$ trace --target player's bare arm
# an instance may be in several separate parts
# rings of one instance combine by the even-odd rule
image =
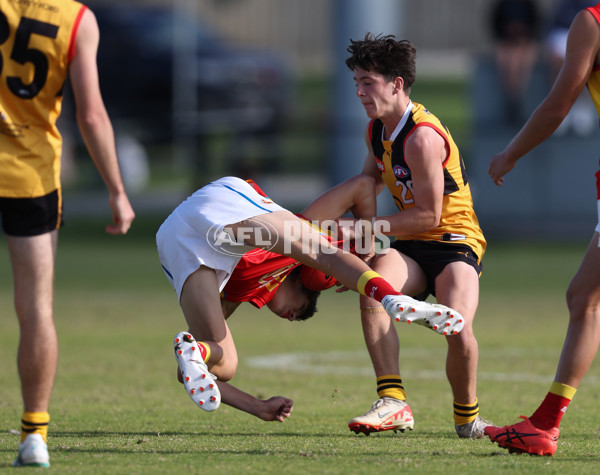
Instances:
[[[76,40],[74,57],[70,65],[69,73],[76,103],[77,122],[86,145],[95,165],[106,185],[109,193],[109,204],[113,213],[114,225],[107,226],[106,231],[112,234],[126,234],[135,216],[126,194],[119,167],[116,150],[113,128],[103,102],[99,85],[96,58],[99,42],[99,29],[94,15],[88,8],[82,17]]]
[[[221,395],[221,401],[226,404],[255,416],[266,421],[277,421],[282,422],[290,416],[293,409],[293,400],[280,396],[275,396],[265,400],[261,400],[242,391],[228,383],[217,381]]]
[[[415,203],[414,207],[389,216],[379,217],[380,220],[387,220],[390,224],[388,235],[405,235],[419,233],[435,228],[439,224],[442,206],[444,181],[442,165],[447,153],[444,140],[433,128],[425,126],[418,128],[407,140],[405,146],[405,159],[412,173],[412,190]]]

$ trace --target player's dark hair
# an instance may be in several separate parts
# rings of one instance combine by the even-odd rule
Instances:
[[[317,311],[317,302],[321,292],[311,290],[302,285],[300,277],[300,271],[302,266],[298,266],[291,272],[289,277],[296,277],[300,283],[301,288],[303,295],[307,297],[308,302],[307,306],[303,312],[295,316],[294,321],[303,321],[308,319],[312,317]]]
[[[317,291],[310,290],[303,286],[302,285],[302,290],[304,294],[308,299],[309,303],[306,309],[300,314],[295,316],[294,321],[302,321],[312,317],[317,311],[317,302],[321,292]]]
[[[346,49],[351,55],[345,62],[348,68],[353,71],[357,68],[383,75],[387,81],[392,81],[397,77],[402,77],[404,81],[404,92],[409,93],[416,77],[416,48],[407,40],[396,40],[394,35],[376,36],[368,32],[363,40],[350,40],[350,46]]]

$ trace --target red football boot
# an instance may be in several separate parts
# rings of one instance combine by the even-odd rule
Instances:
[[[507,449],[512,453],[525,453],[542,456],[546,455],[550,456],[554,454],[557,449],[557,442],[559,435],[559,428],[554,428],[547,430],[541,430],[535,427],[526,416],[519,416],[524,420],[518,423],[500,428],[495,426],[489,426],[484,429],[484,433],[490,438],[492,442],[496,442],[499,446]]]

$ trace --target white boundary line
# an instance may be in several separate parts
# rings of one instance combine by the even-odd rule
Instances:
[[[243,364],[252,368],[272,370],[283,370],[289,372],[314,374],[335,375],[374,376],[374,372],[364,349],[354,351],[306,352],[280,353],[243,358]],[[548,374],[517,372],[506,373],[498,372],[478,372],[478,380],[485,381],[542,383],[551,384],[554,374]],[[407,378],[431,380],[446,380],[445,370],[423,370],[407,368],[402,368],[400,373]],[[439,351],[434,349],[418,348],[405,351],[411,355],[404,359],[422,358],[426,354],[431,357],[440,358],[440,366],[444,367],[445,357],[445,351]],[[517,356],[526,350],[518,348],[506,348],[501,350],[503,355]],[[600,382],[598,377],[588,374],[583,381],[588,384],[596,384]],[[540,358],[545,357],[540,354]]]

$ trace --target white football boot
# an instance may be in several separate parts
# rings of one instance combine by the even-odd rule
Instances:
[[[384,297],[381,303],[390,317],[396,322],[415,323],[429,328],[442,335],[456,335],[464,328],[464,319],[460,313],[444,305],[430,303],[414,299],[406,295],[389,295]]]
[[[203,360],[197,343],[193,336],[187,332],[180,332],[175,336],[174,343],[175,356],[177,360],[182,376],[184,385],[189,396],[199,408],[209,412],[216,410],[219,406],[221,401],[221,397],[219,389],[216,383],[216,377],[209,372],[206,364]]]
[[[455,429],[457,434],[459,438],[467,438],[474,439],[485,438],[486,436],[484,432],[485,427],[492,425],[494,425],[490,422],[478,416],[477,418],[470,423],[465,424],[461,425],[455,425]]]
[[[26,438],[24,442],[19,444],[19,450],[17,458],[13,462],[13,467],[24,467],[28,466],[39,467],[50,467],[47,445],[40,434],[29,434]]]
[[[411,409],[405,401],[389,397],[384,397],[374,402],[371,409],[363,415],[350,420],[348,424],[349,428],[357,434],[362,433],[368,436],[370,433],[391,430],[404,432],[407,429],[412,430],[414,425],[414,421]]]

